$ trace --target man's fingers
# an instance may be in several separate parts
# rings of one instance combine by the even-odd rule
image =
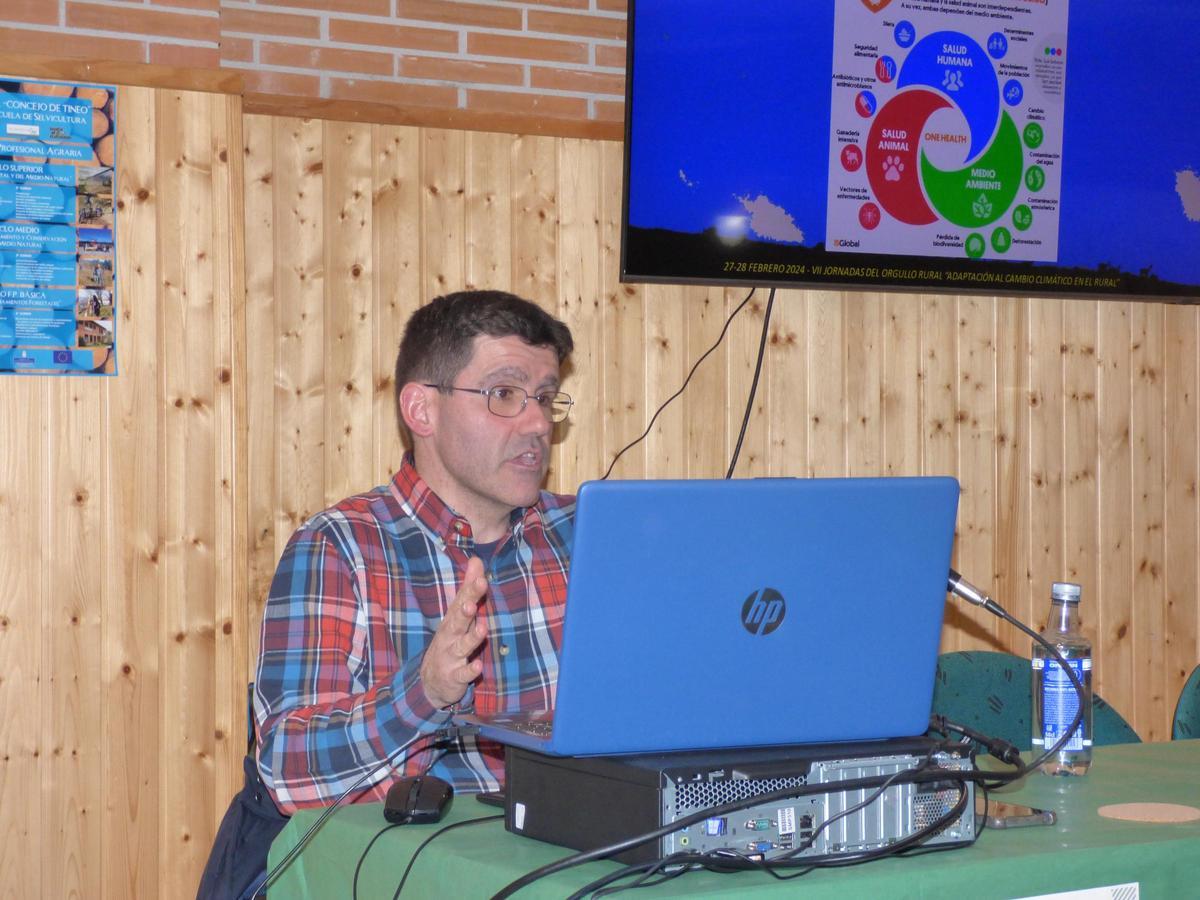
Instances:
[[[472,556],[468,562],[461,585],[426,651],[421,670],[426,696],[439,708],[458,701],[463,695],[468,685],[477,679],[482,672],[482,660],[472,658],[486,638],[487,631],[485,623],[477,620],[476,615],[480,601],[486,596],[488,585],[481,560]]]
[[[482,562],[473,556],[468,562],[463,581],[443,620],[442,626],[447,627],[457,633],[466,633],[474,620],[478,605],[487,592],[487,581],[484,576]]]
[[[460,666],[452,673],[452,677],[464,687],[478,678],[482,671],[482,662],[478,660],[467,662]]]
[[[486,630],[482,623],[476,622],[473,628],[469,628],[465,633],[457,638],[452,646],[458,656],[469,657],[483,642],[486,636]]]
[[[478,606],[479,601],[484,597],[487,591],[487,581],[484,574],[482,561],[475,557],[471,557],[465,570],[462,584],[456,596],[456,604],[460,606],[463,613],[468,616],[473,618]]]

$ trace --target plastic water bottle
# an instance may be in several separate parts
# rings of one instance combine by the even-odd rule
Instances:
[[[1083,684],[1084,715],[1078,728],[1059,752],[1042,764],[1042,771],[1052,775],[1084,775],[1092,760],[1092,644],[1082,633],[1079,606],[1081,590],[1078,584],[1056,582],[1052,586],[1051,607],[1042,636],[1059,651]],[[1032,743],[1035,756],[1054,745],[1067,730],[1079,707],[1079,697],[1067,673],[1049,651],[1035,641],[1032,653]]]

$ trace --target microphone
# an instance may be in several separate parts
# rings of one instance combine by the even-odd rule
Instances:
[[[960,573],[953,568],[949,569],[947,590],[956,596],[974,605],[986,608],[1003,618],[1002,612],[998,611],[997,605],[988,595],[965,579]]]

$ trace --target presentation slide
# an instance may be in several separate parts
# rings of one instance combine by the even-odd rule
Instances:
[[[1200,80],[1200,3],[1182,0],[1137,4],[1107,0],[765,0],[750,4],[715,0],[644,0],[633,4],[623,274],[628,280],[831,284],[1032,295],[1076,293],[1200,300],[1200,121],[1189,99]]]

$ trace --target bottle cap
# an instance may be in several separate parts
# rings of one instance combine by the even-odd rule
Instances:
[[[1081,589],[1080,585],[1074,583],[1056,582],[1052,584],[1052,599],[1070,602],[1078,602],[1081,595]]]

